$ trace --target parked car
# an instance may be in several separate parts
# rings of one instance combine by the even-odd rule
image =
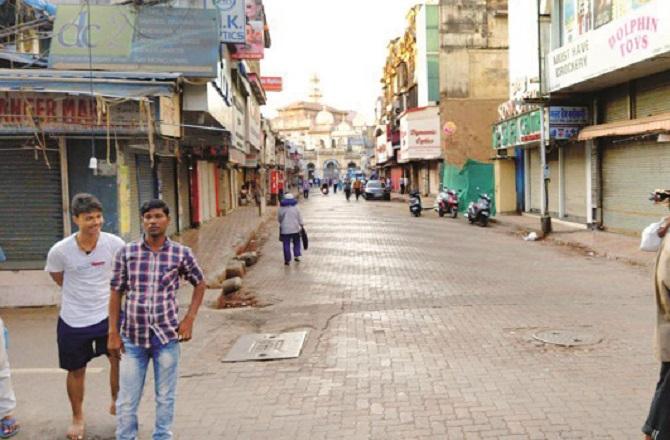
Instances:
[[[383,182],[379,180],[369,180],[365,185],[363,196],[366,200],[376,199],[389,201],[391,199],[391,195],[390,188],[387,188]]]

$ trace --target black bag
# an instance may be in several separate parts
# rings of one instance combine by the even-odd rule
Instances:
[[[302,227],[300,233],[303,246],[304,250],[308,250],[309,243],[308,238],[308,236],[304,228],[305,227]]]

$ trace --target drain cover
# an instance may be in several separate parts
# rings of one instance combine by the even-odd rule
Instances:
[[[263,360],[296,358],[299,356],[308,331],[302,331],[296,332],[276,334],[252,334],[244,335],[239,338],[223,360],[223,362],[258,361]]]
[[[557,329],[553,330],[546,330],[533,334],[533,338],[544,343],[568,347],[592,345],[599,344],[602,340],[602,338],[593,334],[572,330]]]

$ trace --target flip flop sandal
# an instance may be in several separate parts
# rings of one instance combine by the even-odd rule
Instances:
[[[16,435],[20,431],[20,427],[17,423],[16,419],[13,417],[5,418],[0,421],[0,429],[1,427],[0,435],[0,439],[5,439],[10,438]]]

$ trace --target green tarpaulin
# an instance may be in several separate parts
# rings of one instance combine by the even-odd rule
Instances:
[[[443,168],[442,181],[444,188],[455,189],[459,196],[459,211],[464,212],[471,201],[477,201],[480,193],[486,193],[491,197],[492,203],[492,216],[496,213],[494,190],[494,168],[493,164],[480,162],[472,160],[468,160],[461,169],[453,165],[448,164],[444,164]]]

